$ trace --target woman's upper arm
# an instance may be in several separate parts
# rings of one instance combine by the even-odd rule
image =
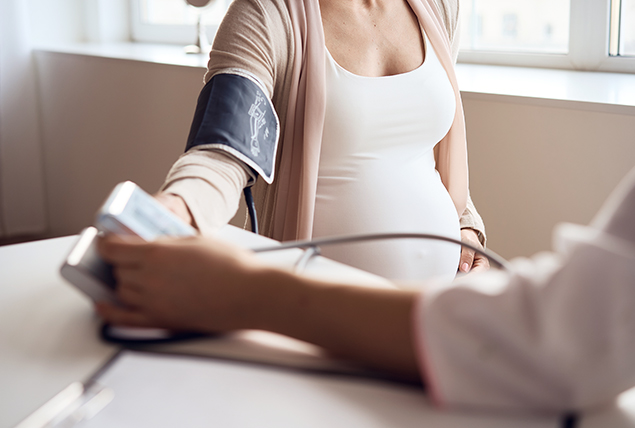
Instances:
[[[290,19],[283,0],[266,1],[254,0],[234,0],[230,6],[221,24],[215,37],[208,65],[208,70],[205,76],[205,82],[209,81],[214,75],[230,70],[238,70],[249,73],[259,80],[268,92],[269,98],[273,96],[276,80],[280,78],[279,74],[285,70],[289,47]]]
[[[233,0],[216,34],[204,82],[209,82],[215,75],[226,74],[248,75],[268,92],[268,97],[272,97],[280,69],[286,64],[288,56],[281,53],[288,48],[287,28],[289,24],[285,18],[284,0]],[[199,108],[198,104],[193,125],[196,132],[190,135],[200,136],[199,144],[188,144],[189,150],[174,164],[161,190],[179,195],[185,201],[202,233],[210,233],[231,219],[237,208],[242,189],[254,175],[245,162],[225,151],[207,147],[223,141],[214,141],[215,135],[208,129],[200,129],[201,122],[196,120]],[[199,104],[206,106],[205,101],[199,97]]]

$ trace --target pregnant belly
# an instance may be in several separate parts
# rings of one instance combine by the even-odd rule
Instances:
[[[454,205],[434,168],[423,168],[415,163],[409,166],[401,161],[395,165],[386,165],[384,160],[380,166],[378,159],[373,168],[354,170],[354,174],[343,168],[333,171],[320,171],[313,231],[314,238],[319,237],[361,233],[413,232],[437,234],[460,239],[460,230],[458,218]],[[460,256],[460,246],[444,242],[415,239],[400,239],[322,247],[322,254],[327,257],[390,279],[403,280],[422,280],[434,277],[451,279],[455,276]]]

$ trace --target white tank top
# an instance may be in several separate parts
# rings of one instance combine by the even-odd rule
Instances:
[[[454,205],[435,168],[433,147],[448,133],[455,114],[455,95],[446,73],[425,37],[426,55],[423,65],[412,71],[398,75],[379,77],[366,77],[353,74],[338,65],[326,50],[326,112],[319,168],[313,234],[314,238],[346,234],[380,232],[411,232],[434,233],[460,239],[459,219]],[[438,276],[450,279],[456,274],[460,253],[459,245],[425,240],[394,240],[322,247],[322,254],[333,259],[391,279],[418,280]]]

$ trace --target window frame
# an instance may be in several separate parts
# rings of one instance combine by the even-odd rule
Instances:
[[[592,71],[621,72],[635,72],[635,57],[609,56],[609,41],[611,17],[611,0],[571,0],[570,9],[569,50],[567,54],[516,53],[510,52],[484,51],[471,51],[463,50],[459,51],[458,62],[464,63],[535,67]]]
[[[609,47],[612,0],[570,0],[569,52],[565,54],[518,53],[499,51],[475,51],[459,50],[458,63],[533,67],[574,70],[635,73],[635,57],[609,55]],[[131,37],[134,42],[176,44],[193,44],[196,40],[196,29],[194,25],[171,25],[149,24],[141,22],[140,0],[130,0],[130,9]],[[206,29],[209,40],[212,40],[219,25],[207,25]]]

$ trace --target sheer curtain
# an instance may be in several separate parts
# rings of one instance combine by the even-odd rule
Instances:
[[[40,129],[39,122],[36,73],[29,43],[28,30],[27,2],[23,0],[0,0],[0,236],[6,236],[42,233],[46,228],[44,177]]]

